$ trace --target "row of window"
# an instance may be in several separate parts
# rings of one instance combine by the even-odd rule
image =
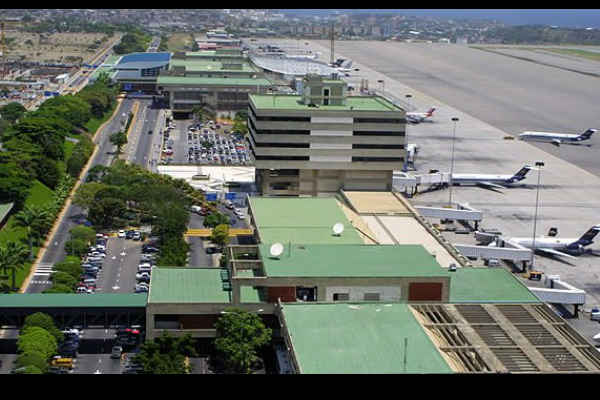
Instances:
[[[352,157],[352,162],[403,162],[405,158],[401,157]]]
[[[364,301],[380,301],[380,293],[364,293]],[[333,301],[349,301],[349,294],[347,293],[334,293],[333,296]]]
[[[249,106],[250,114],[252,114],[256,120],[261,121],[291,121],[310,122],[312,117],[288,116],[257,116],[255,111],[252,106]],[[353,119],[353,123],[381,123],[402,124],[406,124],[406,119],[402,118],[363,118],[357,117]]]

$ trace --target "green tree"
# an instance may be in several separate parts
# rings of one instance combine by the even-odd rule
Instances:
[[[45,290],[41,293],[48,294],[68,294],[75,293],[75,291],[72,287],[62,284],[55,284],[50,288]]]
[[[21,168],[14,162],[5,160],[1,158],[2,153],[0,151],[0,202],[2,203],[15,202],[15,208],[20,209],[23,205],[29,193],[29,190],[32,184],[31,177]]]
[[[225,247],[229,241],[229,225],[225,224],[221,224],[213,228],[211,235],[211,241],[221,248]]]
[[[219,225],[225,224],[229,224],[229,218],[228,216],[217,211],[215,211],[207,216],[204,220],[203,222],[204,226],[210,228],[214,228]]]
[[[84,241],[80,239],[71,239],[65,243],[65,251],[68,253],[66,254],[82,257],[88,252],[88,244]]]
[[[29,252],[26,247],[19,243],[10,241],[0,246],[0,268],[3,270],[4,274],[8,274],[8,271],[11,271],[12,277],[12,283],[10,288],[15,291],[16,287],[16,270],[23,268],[25,262],[28,256]]]
[[[107,188],[107,185],[97,182],[89,182],[79,186],[75,194],[73,199],[73,203],[85,209],[89,209],[96,200],[96,195],[99,191]]]
[[[62,272],[68,274],[77,280],[83,271],[80,264],[80,260],[78,259],[75,261],[64,261],[54,264],[54,270],[58,272]]]
[[[52,274],[50,278],[53,282],[54,284],[58,284],[67,286],[73,288],[75,288],[77,284],[78,280],[78,279],[65,272],[64,272],[57,271]]]
[[[191,246],[180,236],[178,237],[168,237],[162,241],[160,249],[159,257],[157,261],[157,265],[170,266],[185,266],[187,263],[187,254]]]
[[[88,218],[96,227],[105,228],[112,227],[115,219],[122,216],[126,209],[126,205],[123,200],[114,198],[103,198],[96,201],[90,208],[88,212]]]
[[[74,227],[69,231],[72,239],[77,239],[82,240],[86,243],[94,243],[96,236],[96,232],[93,228],[82,225],[79,225]]]
[[[110,168],[100,164],[92,167],[88,170],[88,172],[86,182],[96,182],[101,180],[105,173],[110,170]]]
[[[57,162],[47,157],[41,157],[36,167],[37,175],[39,180],[51,189],[54,189],[58,183],[62,173],[59,166]]]
[[[217,337],[215,341],[215,349],[224,362],[226,366],[235,372],[241,372],[250,373],[252,365],[258,360],[258,350],[270,342],[272,331],[266,327],[258,315],[236,308],[228,308],[218,320],[215,325],[217,333]]]
[[[26,108],[18,102],[12,102],[0,107],[0,117],[13,123],[26,113]]]
[[[109,138],[110,142],[114,145],[117,146],[117,154],[121,154],[122,146],[123,146],[128,143],[127,136],[124,132],[116,132],[112,134],[111,134]]]
[[[185,357],[193,357],[197,356],[194,344],[194,339],[188,334],[182,337],[173,337],[164,331],[160,336],[152,341],[148,341],[141,346],[139,351],[134,360],[142,365],[144,374],[183,374],[191,372],[185,365]]]
[[[38,352],[46,359],[48,359],[56,353],[58,347],[56,338],[46,330],[40,327],[34,326],[27,327],[22,330],[17,343],[18,352],[23,353]]]
[[[47,330],[50,334],[54,336],[57,342],[62,342],[64,338],[64,334],[57,328],[51,316],[47,314],[41,312],[37,312],[27,316],[24,321],[22,332],[24,332],[26,328],[31,327],[39,327]]]
[[[248,132],[247,124],[245,121],[241,121],[237,120],[239,121],[234,121],[233,127],[232,128],[232,132],[237,132],[243,135],[246,135]]]
[[[34,245],[39,245],[43,237],[44,237],[51,227],[55,217],[55,211],[51,203],[42,206],[38,205],[33,205],[27,206],[17,214],[15,214],[15,218],[18,225],[26,228],[28,233],[28,237],[30,241],[30,251],[31,249],[32,241]]]
[[[17,367],[25,367],[32,366],[38,369],[43,373],[47,372],[48,366],[48,361],[44,357],[44,355],[39,352],[35,351],[30,351],[32,352],[23,353],[17,357],[15,362]]]

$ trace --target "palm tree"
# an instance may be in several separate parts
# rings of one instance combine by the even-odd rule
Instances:
[[[30,259],[33,259],[33,247],[32,238],[36,238],[36,245],[38,242],[40,237],[43,235],[45,226],[50,214],[48,208],[37,206],[27,206],[22,210],[14,215],[18,226],[24,226],[27,230],[27,235],[29,240],[30,254]]]
[[[6,244],[0,247],[0,267],[6,275],[8,270],[12,270],[12,283],[11,288],[15,291],[16,279],[16,270],[22,268],[27,257],[28,252],[26,247],[19,243],[15,242],[7,242]]]

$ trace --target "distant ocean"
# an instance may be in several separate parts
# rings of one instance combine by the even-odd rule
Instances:
[[[286,9],[280,11],[288,13],[299,13],[307,15],[329,15],[335,12],[344,13],[395,13],[425,17],[426,16],[453,19],[464,18],[496,20],[509,25],[526,25],[531,24],[554,25],[564,27],[577,27],[581,28],[588,27],[600,28],[600,9],[524,9],[520,10],[510,9],[449,9],[445,10],[439,9],[434,10],[414,9],[357,9],[321,10],[309,9],[298,10]]]

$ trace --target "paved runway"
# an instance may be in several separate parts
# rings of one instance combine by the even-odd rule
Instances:
[[[600,114],[598,110],[600,79],[459,45],[445,44],[425,44],[390,42],[338,41],[335,45],[336,57],[349,58],[380,73],[382,77],[368,80],[371,89],[381,88],[376,80],[384,79],[385,90],[390,91],[392,87],[391,79],[434,98],[422,104],[421,109],[435,104],[435,99],[473,116],[507,133],[516,134],[526,130],[567,132],[572,133],[581,132],[588,128],[600,127]],[[571,162],[600,177],[600,165],[596,150],[600,145],[600,138],[598,134],[590,140],[594,147],[568,146],[555,147],[549,144],[535,144],[546,152]],[[310,49],[322,51],[321,60],[329,60],[329,41],[315,41],[321,46]],[[413,94],[413,102],[419,100],[419,95],[406,89],[394,93],[402,99],[407,92]],[[361,70],[357,75],[365,77]],[[447,131],[439,134],[448,135]]]

